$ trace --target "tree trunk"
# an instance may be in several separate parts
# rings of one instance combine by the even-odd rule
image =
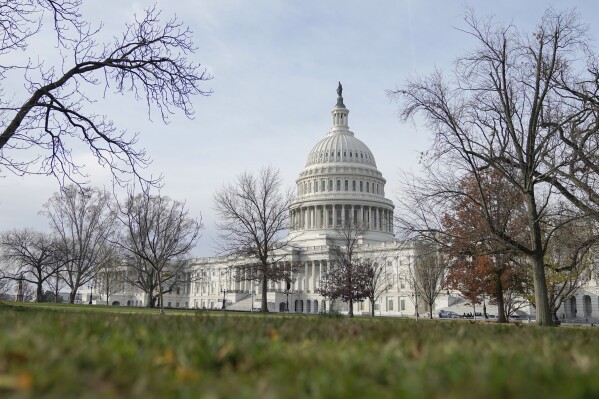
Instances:
[[[544,326],[553,326],[553,323],[551,315],[546,286],[545,269],[544,260],[542,255],[538,255],[533,258],[533,276],[535,296],[535,304],[537,325]]]
[[[371,306],[371,316],[374,317],[375,317],[375,302],[374,298],[370,298]]]
[[[496,279],[495,283],[496,287],[496,297],[498,310],[497,321],[499,323],[508,323],[508,320],[506,316],[503,289],[501,281],[500,275],[498,272],[496,275]]]
[[[354,317],[353,308],[353,299],[350,299],[349,302],[349,310],[348,315],[351,319],[352,318]]]
[[[78,289],[72,289],[69,295],[69,302],[70,304],[74,304],[76,296],[77,290]]]
[[[145,305],[149,308],[154,308],[154,301],[152,293],[153,290],[150,290],[146,293],[147,297],[147,305]]]
[[[428,305],[429,309],[429,318],[432,319],[433,319],[433,313],[432,304],[430,304]]]
[[[159,272],[158,277],[159,296],[160,315],[164,315],[164,308],[163,297],[162,284],[162,280]]]
[[[37,284],[36,295],[36,302],[43,302],[43,290],[42,283],[38,282]]]
[[[261,296],[262,300],[261,307],[261,312],[269,312],[267,304],[267,290],[268,282],[267,277],[265,273],[263,273],[262,279],[261,284],[262,282],[262,291]]]
[[[542,326],[553,326],[548,298],[545,271],[544,257],[541,228],[537,211],[534,193],[527,195],[527,207],[529,222],[532,253],[532,266],[535,297],[535,304],[537,315],[537,325]]]

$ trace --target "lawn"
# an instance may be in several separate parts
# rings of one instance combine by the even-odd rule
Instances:
[[[352,319],[320,316],[243,314],[219,312],[169,312],[163,317],[154,310],[78,305],[28,305],[2,304],[0,308],[0,397],[31,398],[92,398],[96,397],[153,398],[425,398],[552,398],[599,398],[599,328],[581,327],[540,328],[532,325],[499,325],[464,321],[367,318]]]

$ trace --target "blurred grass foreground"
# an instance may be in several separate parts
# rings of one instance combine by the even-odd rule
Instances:
[[[541,328],[531,325],[502,325],[464,321],[326,317],[320,316],[243,314],[222,312],[172,312],[160,317],[155,310],[64,305],[58,306],[0,304],[0,398],[12,398],[281,398],[599,398],[599,327],[575,327]]]

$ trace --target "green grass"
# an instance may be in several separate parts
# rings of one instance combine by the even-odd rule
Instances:
[[[562,327],[551,329],[525,325],[474,324],[462,321],[435,321],[373,318],[338,318],[225,313],[221,312],[170,312],[165,316],[158,315],[156,310],[87,306],[44,305],[26,306],[0,305],[0,397],[41,398],[147,397],[152,398],[361,398],[519,398],[586,398],[599,397],[599,328]]]

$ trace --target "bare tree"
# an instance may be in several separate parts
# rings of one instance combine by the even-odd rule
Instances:
[[[393,284],[392,275],[392,271],[388,270],[387,265],[385,260],[379,257],[374,258],[365,258],[358,261],[367,269],[366,288],[367,296],[371,305],[371,316],[375,317],[375,304],[383,294],[391,288]]]
[[[61,265],[50,278],[48,278],[46,282],[49,288],[53,295],[54,302],[58,303],[63,301],[60,295],[60,291],[66,286],[66,282],[63,277],[64,269],[64,265],[61,261]]]
[[[249,267],[255,271],[244,274],[260,281],[262,298],[261,311],[268,312],[267,299],[268,281],[279,281],[285,278],[285,268],[278,266],[277,262],[285,257],[287,253],[285,249],[289,246],[289,240],[285,235],[289,227],[289,206],[293,197],[290,190],[283,192],[279,172],[271,167],[265,167],[255,176],[246,172],[238,176],[233,183],[223,186],[214,196],[215,206],[219,219],[217,226],[220,230],[219,241],[220,248],[223,253],[249,256],[257,261],[249,263]]]
[[[11,296],[10,294],[13,290],[12,286],[13,287],[14,283],[12,280],[0,278],[0,301],[7,301],[11,300]]]
[[[429,317],[433,319],[433,308],[435,301],[444,287],[444,283],[447,269],[445,263],[441,260],[438,252],[432,243],[422,242],[416,242],[414,245],[414,255],[410,260],[408,264],[408,273],[411,284],[416,294],[428,308]]]
[[[117,253],[113,251],[112,255],[107,257],[103,263],[99,267],[94,283],[97,292],[104,296],[106,305],[110,305],[109,298],[113,295],[124,290],[126,282],[126,277],[125,277],[127,270],[121,263],[121,258]]]
[[[55,241],[51,235],[29,229],[21,229],[3,233],[0,237],[0,255],[8,269],[2,271],[3,277],[15,280],[21,280],[31,284],[36,287],[36,294],[35,298],[36,302],[42,302],[44,293],[43,289],[45,282],[54,275],[61,265],[56,256],[55,246]]]
[[[193,116],[191,97],[198,94],[207,95],[211,93],[199,86],[210,77],[200,65],[187,58],[196,51],[189,31],[175,18],[162,20],[160,11],[152,6],[124,27],[124,31],[111,42],[102,43],[99,39],[99,30],[83,19],[80,12],[81,0],[0,0],[3,32],[0,38],[0,54],[14,63],[0,65],[0,82],[22,81],[27,92],[25,98],[19,98],[19,94],[7,93],[7,83],[0,88],[3,97],[0,101],[0,167],[17,174],[52,174],[61,180],[68,179],[74,182],[78,176],[86,177],[81,165],[71,155],[78,144],[70,141],[79,141],[97,158],[99,163],[109,167],[117,181],[122,183],[130,172],[140,179],[140,169],[148,164],[149,159],[144,150],[136,147],[137,135],[120,131],[109,118],[94,113],[96,101],[107,93],[123,94],[130,92],[136,100],[142,100],[148,105],[148,118],[155,111],[165,123],[175,110],[181,110],[188,118]],[[47,26],[56,32],[57,63],[49,66],[51,60],[35,63],[28,59],[20,64],[18,54],[24,50],[35,53],[35,49],[30,48],[30,38],[43,33]]]
[[[47,216],[57,237],[58,259],[64,266],[62,276],[70,290],[69,302],[74,303],[77,292],[80,287],[90,282],[95,276],[99,268],[112,253],[106,249],[109,238],[113,235],[115,227],[115,214],[109,209],[111,197],[107,192],[98,189],[84,188],[73,185],[62,188],[60,192],[54,194],[44,206],[43,214]]]
[[[371,294],[369,290],[373,282],[373,263],[369,260],[360,259],[357,254],[360,241],[366,231],[366,227],[361,224],[348,220],[343,225],[336,229],[336,236],[330,237],[331,241],[329,245],[330,257],[330,264],[319,292],[323,295],[332,299],[340,299],[344,302],[348,303],[349,309],[348,313],[349,317],[354,317],[353,308],[354,303],[363,301]]]
[[[124,205],[119,207],[118,218],[123,228],[120,238],[113,243],[132,259],[128,265],[130,269],[127,274],[131,282],[146,292],[148,296],[148,306],[153,307],[156,288],[160,307],[160,314],[164,313],[163,294],[172,291],[174,287],[184,279],[190,263],[188,256],[200,237],[200,231],[203,227],[201,221],[190,216],[184,203],[172,200],[160,194],[152,195],[149,186],[145,186],[141,193],[136,195],[131,191]]]
[[[476,18],[471,12],[466,15],[467,32],[479,43],[473,51],[458,59],[452,78],[448,79],[438,71],[426,77],[410,79],[404,88],[389,93],[402,101],[400,112],[405,121],[419,112],[424,116],[430,129],[435,132],[434,147],[424,156],[430,164],[445,164],[452,174],[470,174],[481,182],[480,172],[489,169],[499,173],[524,199],[526,214],[527,238],[513,237],[489,223],[491,233],[514,249],[528,257],[534,282],[538,325],[552,325],[545,271],[545,254],[553,226],[542,226],[542,220],[546,219],[556,198],[555,192],[559,182],[558,164],[562,159],[561,143],[558,131],[550,122],[564,113],[563,99],[556,90],[556,79],[569,72],[578,61],[587,39],[584,27],[573,12],[558,13],[548,9],[532,35],[522,34],[513,26],[502,27]]]
[[[557,309],[579,289],[591,279],[596,247],[597,226],[595,218],[581,218],[580,220],[561,226],[554,234],[548,244],[545,269],[547,276],[547,284],[550,308],[554,319],[557,319]],[[570,210],[564,209],[564,214]]]

